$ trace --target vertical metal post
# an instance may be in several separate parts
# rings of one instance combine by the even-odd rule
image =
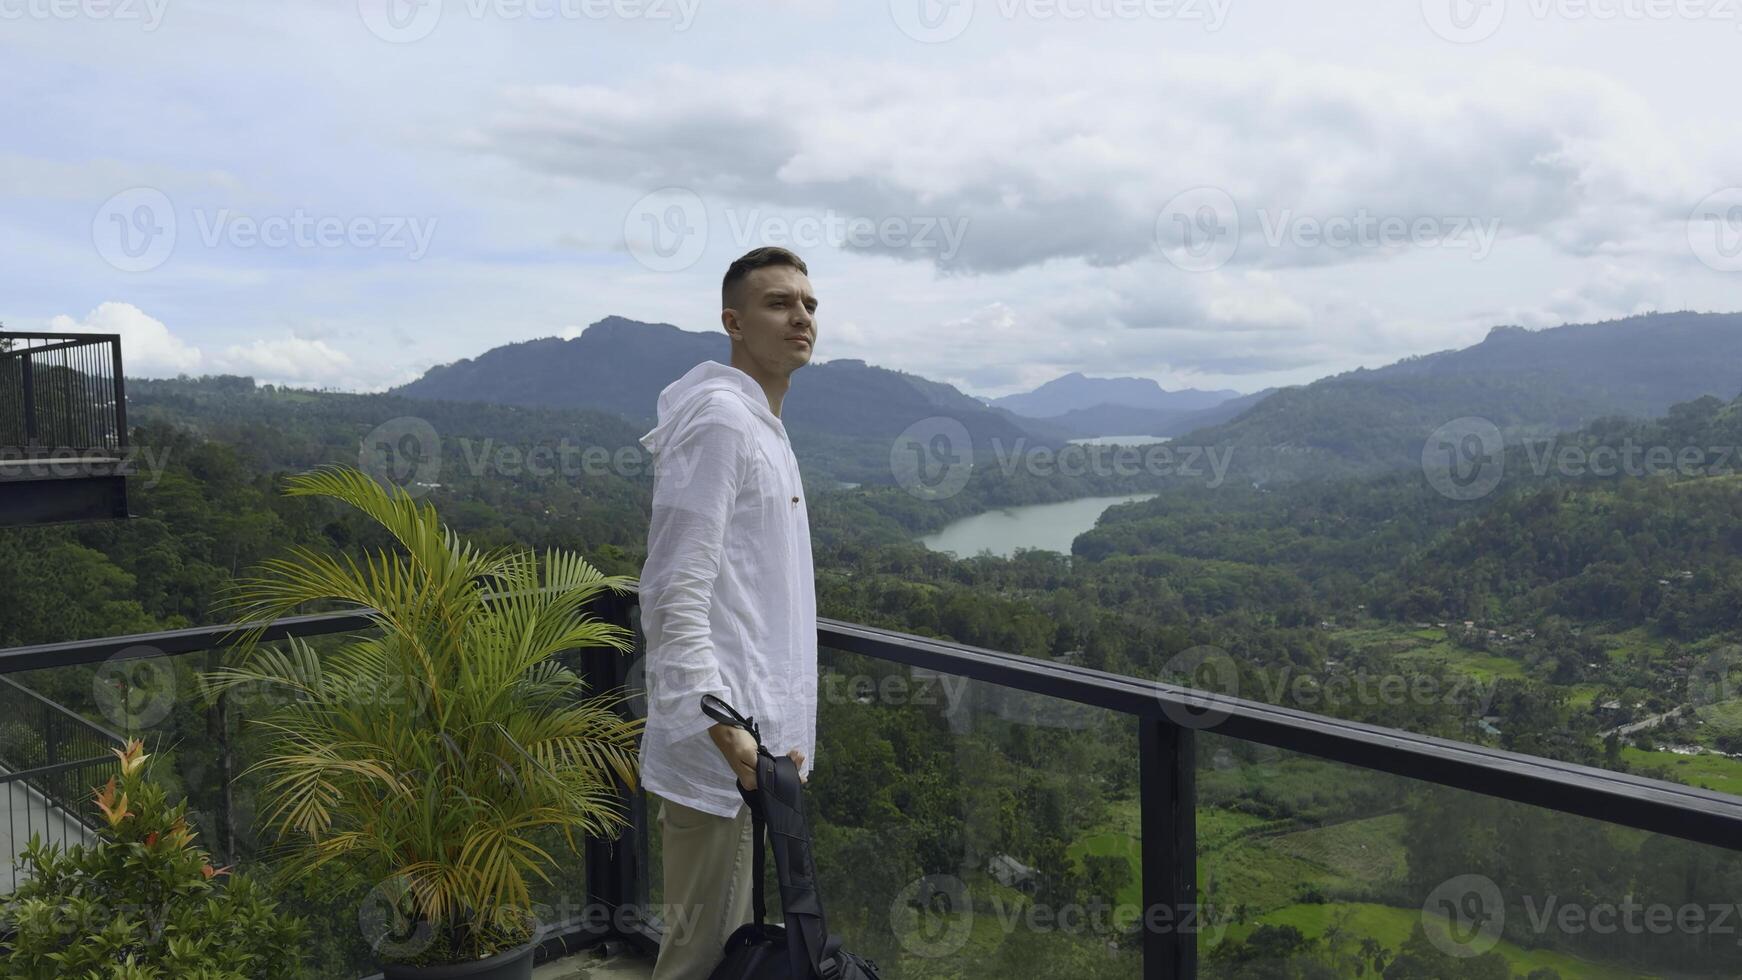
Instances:
[[[27,449],[35,447],[37,443],[37,421],[34,388],[33,359],[28,350],[20,357],[21,383],[21,393],[24,421],[24,444]]]
[[[112,380],[117,444],[115,448],[124,452],[129,446],[127,426],[121,342],[118,336],[111,341],[113,356],[113,369]]]
[[[1158,716],[1137,718],[1140,739],[1143,921],[1143,975],[1146,980],[1191,980],[1197,976],[1197,939],[1204,926],[1199,920],[1201,910],[1197,898],[1197,853],[1195,815],[1195,731]]]
[[[640,914],[648,903],[647,810],[643,793],[638,786],[623,789],[622,801],[630,822],[616,839],[588,838],[585,845],[585,874],[589,915],[595,909],[610,910],[612,924],[624,921],[617,910],[624,909]],[[582,673],[589,695],[624,688],[628,682],[631,657],[608,647],[582,650]],[[629,601],[615,594],[598,599],[595,615],[626,628],[631,627]]]

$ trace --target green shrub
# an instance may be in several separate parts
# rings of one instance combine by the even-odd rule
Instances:
[[[307,931],[302,921],[283,915],[253,880],[210,865],[208,853],[194,844],[196,833],[186,822],[186,802],[168,806],[164,789],[149,780],[142,743],[136,739],[114,753],[121,759],[121,774],[95,792],[97,840],[68,846],[45,844],[35,834],[20,856],[20,884],[0,907],[0,931],[13,932],[4,951],[5,975],[23,980],[256,980],[305,977],[300,957]]]

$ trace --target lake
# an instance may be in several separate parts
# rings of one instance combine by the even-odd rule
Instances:
[[[936,533],[919,537],[919,541],[931,550],[953,552],[959,557],[971,557],[984,549],[1003,557],[1011,557],[1017,547],[1041,548],[1069,555],[1073,538],[1092,527],[1097,519],[1108,507],[1127,502],[1150,499],[1157,494],[1145,494],[1083,498],[1063,502],[1022,506],[983,513],[954,522]]]

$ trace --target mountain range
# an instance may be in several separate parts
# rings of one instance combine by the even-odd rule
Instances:
[[[1263,478],[1325,471],[1372,471],[1419,464],[1423,440],[1439,426],[1471,415],[1491,421],[1512,441],[1537,433],[1573,430],[1603,416],[1661,416],[1671,405],[1710,394],[1729,400],[1742,390],[1742,315],[1680,312],[1537,330],[1496,326],[1481,343],[1328,377],[1309,384],[1240,396],[1228,391],[1166,391],[1150,379],[1066,375],[1027,393],[983,400],[938,381],[848,358],[812,363],[786,397],[782,414],[793,434],[887,441],[920,419],[944,415],[964,423],[978,448],[1025,438],[1029,444],[1055,446],[1086,435],[1173,435],[1180,444],[1233,448],[1241,471]],[[606,410],[651,425],[659,391],[703,359],[730,360],[726,335],[608,316],[572,339],[547,338],[510,344],[434,369],[393,393],[415,398]]]
[[[1424,440],[1439,427],[1467,417],[1490,421],[1511,444],[1530,436],[1573,430],[1605,416],[1657,417],[1675,404],[1711,395],[1729,401],[1742,391],[1742,315],[1677,312],[1537,330],[1498,326],[1475,346],[1409,358],[1378,369],[1362,369],[1277,391],[1231,420],[1201,428],[1175,439],[1188,444],[1232,448],[1245,473],[1289,477],[1324,469],[1372,471],[1419,464]]]

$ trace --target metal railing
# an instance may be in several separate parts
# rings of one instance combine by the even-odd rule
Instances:
[[[1354,722],[1253,701],[836,620],[818,619],[818,646],[972,679],[1131,716],[1139,726],[1142,902],[1145,909],[1197,907],[1196,729],[1176,719],[1215,714],[1214,734],[1527,805],[1727,849],[1742,850],[1742,798],[1642,777]],[[585,872],[588,902],[632,913],[557,925],[546,944],[547,950],[568,950],[597,940],[620,939],[649,952],[658,948],[659,924],[636,918],[632,911],[648,908],[649,822],[644,794],[625,790],[624,801],[632,820],[618,839],[587,841]],[[230,645],[237,628],[229,624],[150,634],[95,639],[0,650],[0,674],[124,658],[192,653]],[[1141,936],[1145,978],[1181,978],[1197,976],[1197,937],[1189,931],[1145,928]],[[371,629],[373,621],[362,611],[287,617],[269,626],[261,642]],[[629,658],[609,648],[581,650],[580,668],[591,691],[628,687]],[[631,626],[634,596],[606,596],[589,611],[618,625]]]
[[[8,892],[17,886],[15,859],[32,836],[40,836],[44,842],[65,845],[85,841],[94,830],[89,821],[91,789],[117,773],[118,760],[109,750],[123,745],[119,736],[6,677],[0,677],[0,799],[6,807],[5,827],[7,844],[4,867],[0,867],[0,883]]]
[[[0,458],[31,459],[70,453],[105,458],[121,457],[128,444],[121,347],[119,335],[4,331],[0,336],[8,348],[0,351]]]

